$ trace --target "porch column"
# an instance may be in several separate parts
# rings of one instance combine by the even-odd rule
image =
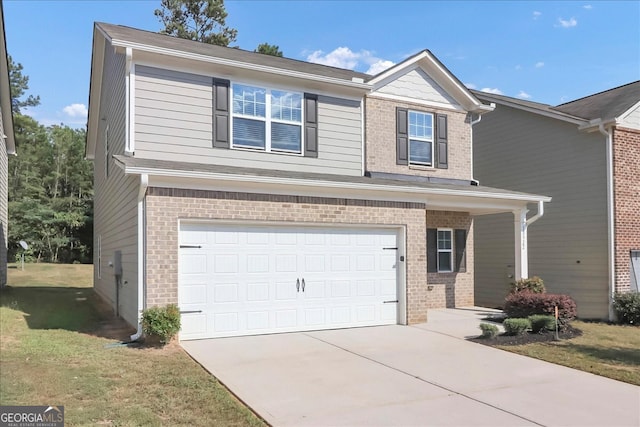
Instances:
[[[528,253],[527,230],[527,214],[528,210],[526,208],[513,211],[514,217],[515,256],[515,280],[517,280],[528,277]]]

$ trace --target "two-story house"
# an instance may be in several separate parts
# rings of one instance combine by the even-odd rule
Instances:
[[[556,106],[521,100],[493,94],[475,93],[479,99],[496,104],[496,109],[474,128],[474,159],[476,176],[483,184],[492,185],[499,184],[512,190],[545,194],[554,197],[545,212],[545,218],[533,227],[529,253],[531,275],[541,276],[550,292],[569,294],[576,300],[579,317],[613,320],[612,298],[616,292],[637,291],[640,280],[640,81],[625,85]],[[501,306],[513,275],[514,255],[508,248],[513,238],[509,215],[498,215],[480,217],[476,223],[476,249],[479,257],[476,273],[476,302],[489,306]]]
[[[199,43],[120,26],[98,23],[94,29],[89,115],[86,155],[95,162],[95,289],[126,320],[135,326],[144,307],[177,302],[182,312],[181,339],[187,339],[375,325],[425,322],[430,307],[470,306],[474,303],[473,216],[500,212],[513,213],[518,222],[514,245],[520,274],[526,275],[526,226],[540,216],[546,197],[479,186],[472,176],[472,124],[494,107],[481,103],[428,51],[423,51],[377,76],[284,58]],[[527,218],[527,206],[537,205],[538,213]]]
[[[7,284],[7,255],[8,221],[8,155],[15,154],[15,141],[13,123],[12,106],[10,88],[10,73],[8,65],[8,58],[5,35],[3,9],[2,2],[0,2],[0,138],[3,138],[0,142],[0,288]]]

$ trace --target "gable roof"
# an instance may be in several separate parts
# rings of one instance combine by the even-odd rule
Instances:
[[[453,74],[432,54],[429,50],[425,49],[373,77],[368,82],[373,85],[373,91],[377,90],[402,75],[413,69],[420,67],[463,107],[468,111],[480,114],[494,110],[492,106],[484,104]]]
[[[10,79],[8,65],[8,55],[6,45],[6,40],[4,22],[4,18],[2,2],[0,0],[0,104],[4,134],[0,138],[4,137],[8,154],[15,154],[16,151],[13,118],[12,105],[10,87]]]
[[[188,53],[207,58],[223,59],[238,64],[251,64],[274,69],[294,71],[314,76],[330,77],[335,79],[351,81],[355,78],[363,82],[371,78],[370,75],[350,70],[344,69],[287,58],[263,54],[236,48],[223,47],[148,31],[119,25],[97,22],[94,26],[115,46],[124,46],[147,51],[150,47],[164,49],[168,51]]]
[[[553,107],[553,109],[589,120],[600,119],[604,122],[619,117],[640,101],[640,80],[631,83],[588,96],[566,103]]]

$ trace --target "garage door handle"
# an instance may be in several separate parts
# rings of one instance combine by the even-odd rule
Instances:
[[[296,289],[298,293],[300,289],[300,279],[298,278],[296,282]]]
[[[305,280],[303,277],[302,282],[302,291],[305,292]]]
[[[180,311],[180,314],[189,314],[198,313],[202,313],[202,310],[191,310],[189,311]]]
[[[180,248],[200,248],[203,246],[197,245],[180,245]]]
[[[400,301],[396,300],[389,300],[387,301],[383,301],[384,304],[391,303],[397,303]]]

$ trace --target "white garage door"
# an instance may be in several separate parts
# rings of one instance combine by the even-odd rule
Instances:
[[[397,323],[398,315],[397,264],[397,230],[377,229],[241,226],[183,223],[180,228],[179,271],[179,305],[182,312],[181,340],[192,339],[392,324]]]

